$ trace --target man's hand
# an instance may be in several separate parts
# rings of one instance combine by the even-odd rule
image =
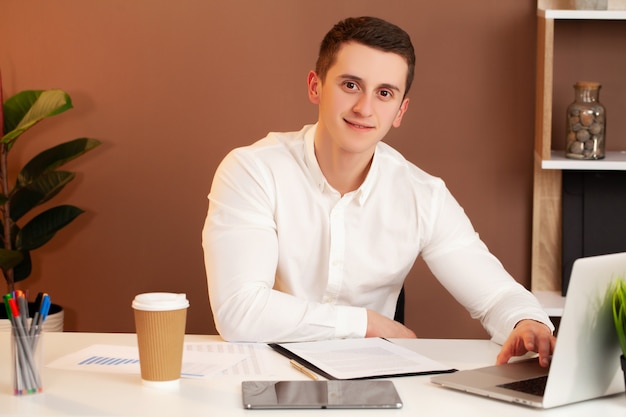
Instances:
[[[507,363],[511,357],[523,355],[528,352],[535,352],[539,354],[539,362],[541,366],[545,367],[549,366],[556,339],[548,327],[542,323],[532,320],[521,320],[515,327],[503,345],[501,350],[497,358],[496,363],[501,364]]]
[[[392,320],[380,314],[370,310],[367,310],[367,315],[368,321],[367,326],[366,337],[400,338],[417,338],[414,332],[399,322]]]

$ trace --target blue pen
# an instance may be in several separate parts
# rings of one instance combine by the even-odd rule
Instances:
[[[46,293],[44,293],[42,301],[42,305],[40,311],[41,321],[42,323],[46,320],[51,305],[51,301],[49,295]]]
[[[43,292],[41,300],[40,306],[36,314],[37,318],[36,322],[31,323],[31,330],[29,330],[29,334],[36,336],[39,335],[43,328],[43,324],[46,319],[47,318],[51,303],[49,295]],[[38,338],[33,338],[32,342],[33,349],[35,349]]]

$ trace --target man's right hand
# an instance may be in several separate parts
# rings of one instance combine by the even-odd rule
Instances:
[[[400,338],[416,338],[416,334],[411,330],[399,322],[392,320],[376,312],[367,309],[367,317],[368,321],[367,326],[366,337]]]

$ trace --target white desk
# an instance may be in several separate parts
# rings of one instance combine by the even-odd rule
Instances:
[[[427,417],[446,416],[543,416],[547,417],[556,416],[572,417],[581,416],[624,417],[626,413],[626,395],[622,394],[615,396],[548,410],[538,410],[449,390],[432,384],[428,376],[394,378],[394,381],[405,407],[399,410],[294,410],[276,411],[244,410],[241,404],[240,384],[242,377],[217,377],[211,380],[182,379],[178,391],[167,391],[143,386],[138,375],[100,373],[62,370],[46,367],[43,374],[44,393],[14,397],[12,390],[9,354],[10,341],[8,332],[0,332],[0,415],[31,416],[61,415],[66,416],[211,416],[219,417],[240,416],[313,415],[352,417],[383,416],[423,416]],[[486,340],[439,340],[420,339],[393,341],[458,369],[466,369],[493,363],[499,350],[498,346]],[[45,363],[95,344],[124,345],[136,346],[136,336],[132,334],[65,333],[46,333],[44,356]],[[293,369],[284,357],[273,353],[271,359],[273,368],[282,379],[307,379],[304,375]],[[216,336],[188,335],[186,341],[193,342],[221,340]]]

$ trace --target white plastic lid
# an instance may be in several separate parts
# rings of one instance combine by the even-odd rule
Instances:
[[[152,293],[148,293],[138,294],[134,299],[132,303],[132,308],[134,309],[148,311],[163,311],[183,309],[189,307],[189,302],[186,297],[186,294],[182,293],[173,293],[156,292]]]

